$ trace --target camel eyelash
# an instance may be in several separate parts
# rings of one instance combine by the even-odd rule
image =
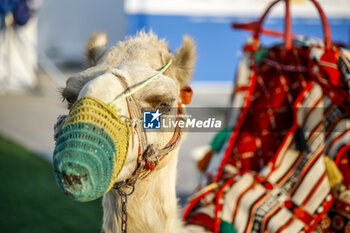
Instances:
[[[68,103],[69,104],[73,104],[73,101],[71,97],[66,97],[65,99]]]
[[[172,106],[170,102],[169,104],[167,101],[167,103],[163,103],[159,104],[156,106],[156,110],[158,110],[163,113],[167,113],[171,111]]]

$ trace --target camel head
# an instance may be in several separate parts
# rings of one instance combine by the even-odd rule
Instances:
[[[100,58],[90,58],[89,61],[96,61],[93,66],[68,79],[62,92],[63,98],[68,101],[69,115],[59,119],[55,126],[57,135],[56,145],[53,157],[54,170],[57,182],[62,190],[68,195],[79,201],[89,201],[100,197],[116,185],[131,185],[140,177],[145,176],[154,169],[158,169],[164,165],[158,165],[167,162],[161,159],[174,148],[179,140],[180,130],[176,127],[151,131],[143,128],[143,110],[159,112],[163,115],[176,115],[182,102],[180,95],[190,81],[195,61],[195,48],[193,39],[184,35],[182,46],[172,54],[164,40],[160,40],[151,32],[140,32],[134,37],[121,42],[102,55],[101,50],[97,53]],[[100,48],[105,45],[97,44]]]

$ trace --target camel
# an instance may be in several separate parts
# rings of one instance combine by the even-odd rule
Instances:
[[[68,79],[62,93],[63,98],[68,102],[68,109],[72,108],[76,102],[85,97],[92,97],[105,104],[113,102],[121,94],[137,86],[152,75],[160,74],[127,98],[121,98],[113,107],[118,116],[124,116],[128,119],[132,118],[128,109],[128,98],[135,102],[139,112],[143,109],[161,109],[165,112],[176,114],[181,105],[180,91],[188,85],[192,77],[196,58],[196,50],[194,40],[190,37],[185,35],[181,46],[173,55],[164,39],[159,39],[154,33],[141,31],[137,35],[117,44],[108,51],[103,52],[107,41],[104,35],[95,35],[87,47],[88,60],[91,67]],[[126,139],[129,145],[124,165],[117,176],[111,183],[116,184],[124,184],[133,177],[134,183],[121,189],[110,188],[103,196],[102,202],[103,208],[103,230],[107,233],[115,233],[121,231],[125,224],[121,219],[127,217],[127,232],[159,232],[166,233],[189,232],[208,232],[203,227],[192,225],[185,225],[181,220],[179,207],[177,201],[175,187],[176,183],[178,154],[183,134],[174,127],[170,130],[146,131],[147,142],[142,142],[146,137],[140,137],[140,132],[135,125],[136,129],[131,130],[130,136]],[[145,153],[152,148],[153,156],[159,153],[165,153],[161,148],[167,147],[166,156],[156,163],[154,169],[149,169],[148,174],[141,178],[134,175],[139,165],[139,150]],[[75,180],[76,176],[62,175],[62,181],[65,185],[80,181]],[[56,139],[57,137],[67,117],[61,117],[56,124]],[[123,217],[123,209],[121,197],[126,196],[129,192],[134,192],[127,197],[126,214]],[[162,74],[158,71],[168,65],[167,69]],[[166,147],[172,139],[171,146]],[[139,143],[146,144],[140,147]]]

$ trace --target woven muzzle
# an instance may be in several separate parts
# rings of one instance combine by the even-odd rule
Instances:
[[[68,195],[79,201],[89,201],[99,198],[113,187],[114,182],[124,165],[128,151],[130,132],[130,124],[121,120],[111,107],[95,98],[89,97],[84,97],[74,104],[59,135],[54,152],[53,158],[54,170],[57,182],[61,189]]]

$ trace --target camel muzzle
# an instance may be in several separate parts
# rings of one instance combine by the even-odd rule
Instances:
[[[117,177],[124,165],[128,150],[130,134],[130,123],[122,121],[111,107],[95,98],[89,97],[84,97],[75,103],[72,107],[66,121],[59,134],[53,156],[53,163],[56,180],[60,188],[68,195],[79,201],[90,201],[100,197],[112,188]]]

